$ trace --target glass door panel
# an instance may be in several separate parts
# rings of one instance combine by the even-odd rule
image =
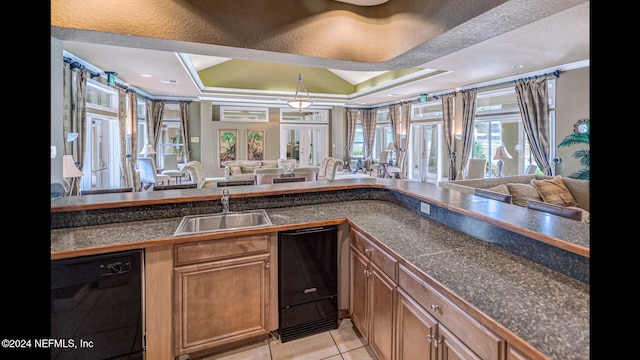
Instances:
[[[328,126],[291,125],[281,125],[281,142],[280,157],[287,159],[296,159],[296,166],[319,166],[323,158],[328,156]]]
[[[435,184],[441,180],[443,171],[441,146],[442,142],[442,125],[431,123],[429,124],[416,124],[412,125],[411,136],[407,164],[409,168],[408,175],[409,180]]]

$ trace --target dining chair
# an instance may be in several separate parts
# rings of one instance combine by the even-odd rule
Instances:
[[[170,176],[170,178],[175,178],[175,182],[176,184],[180,183],[183,175],[182,171],[179,170],[177,158],[177,154],[169,153],[163,155],[163,169],[161,172],[161,174]]]
[[[133,188],[131,187],[127,187],[129,188],[106,188],[102,189],[80,190],[80,195],[102,194],[121,193],[129,192],[133,192]]]
[[[369,174],[370,176],[373,171],[376,171],[378,177],[383,177],[385,174],[385,167],[387,166],[388,162],[389,151],[385,150],[384,150],[382,151],[381,151],[379,156],[379,160],[377,163],[372,161],[372,162],[369,166]]]
[[[154,159],[153,158],[147,157],[142,157],[137,159],[137,163],[140,175],[140,180],[141,186],[144,190],[148,190],[152,186],[156,184],[163,184],[165,182],[169,183],[170,177],[169,175],[159,174],[158,175]],[[148,184],[145,186],[142,184]]]
[[[406,151],[403,151],[399,152],[397,161],[396,165],[386,167],[386,172],[388,173],[389,177],[394,178],[404,179],[404,168],[406,155]]]
[[[485,176],[487,159],[473,158],[469,160],[467,167],[467,179],[484,178]]]
[[[282,183],[297,182],[306,182],[308,178],[304,177],[285,177],[283,178],[273,178],[272,180],[272,184]]]

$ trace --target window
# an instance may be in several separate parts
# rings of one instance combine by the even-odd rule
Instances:
[[[507,176],[523,174],[527,166],[535,163],[523,125],[519,110],[515,89],[511,87],[478,93],[474,131],[474,140],[471,158],[482,158],[487,159],[489,163],[485,177],[498,177],[498,160],[493,160],[497,147],[503,145],[512,159],[504,160],[502,176]],[[555,142],[554,144],[555,132],[555,79],[551,79],[549,83],[550,132],[550,156],[554,157]]]
[[[220,121],[245,122],[268,122],[268,117],[269,113],[268,108],[250,107],[242,107],[220,106]]]
[[[156,157],[157,165],[158,168],[163,168],[164,166],[163,158],[162,154],[177,154],[178,159],[182,159],[184,145],[183,147],[180,117],[180,108],[179,104],[171,104],[167,103],[165,108],[160,137],[160,140],[156,152],[161,155]]]
[[[355,132],[355,136],[352,148],[351,156],[364,156],[364,138],[362,125],[359,122],[356,126]]]
[[[281,108],[280,113],[280,121],[283,122],[323,123],[329,123],[329,110],[310,110],[304,111],[292,110],[288,108]]]
[[[376,115],[377,118],[376,123],[376,127],[374,143],[374,147],[372,153],[374,160],[379,161],[380,153],[387,148],[388,144],[394,142],[394,140],[390,122],[390,116],[388,108],[385,108],[377,110]]]

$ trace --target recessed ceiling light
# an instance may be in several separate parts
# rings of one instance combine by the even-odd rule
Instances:
[[[522,68],[525,66],[520,64],[518,65],[513,66],[513,68],[518,69],[518,68]]]
[[[161,79],[160,81],[163,83],[177,84],[179,82],[176,80],[171,80]]]
[[[141,74],[142,77],[152,77],[152,75],[148,74]]]

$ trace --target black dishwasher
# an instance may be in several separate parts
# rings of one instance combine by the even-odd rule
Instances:
[[[51,347],[51,359],[85,359],[100,360],[113,359],[124,360],[143,359],[143,336],[144,332],[142,279],[143,269],[141,250],[135,250],[51,261],[51,338],[66,341],[60,346]]]
[[[338,300],[337,249],[337,227],[333,226],[302,229],[293,231],[278,232],[278,251],[279,259],[278,274],[279,318],[279,332],[282,343],[284,342],[338,327]]]

